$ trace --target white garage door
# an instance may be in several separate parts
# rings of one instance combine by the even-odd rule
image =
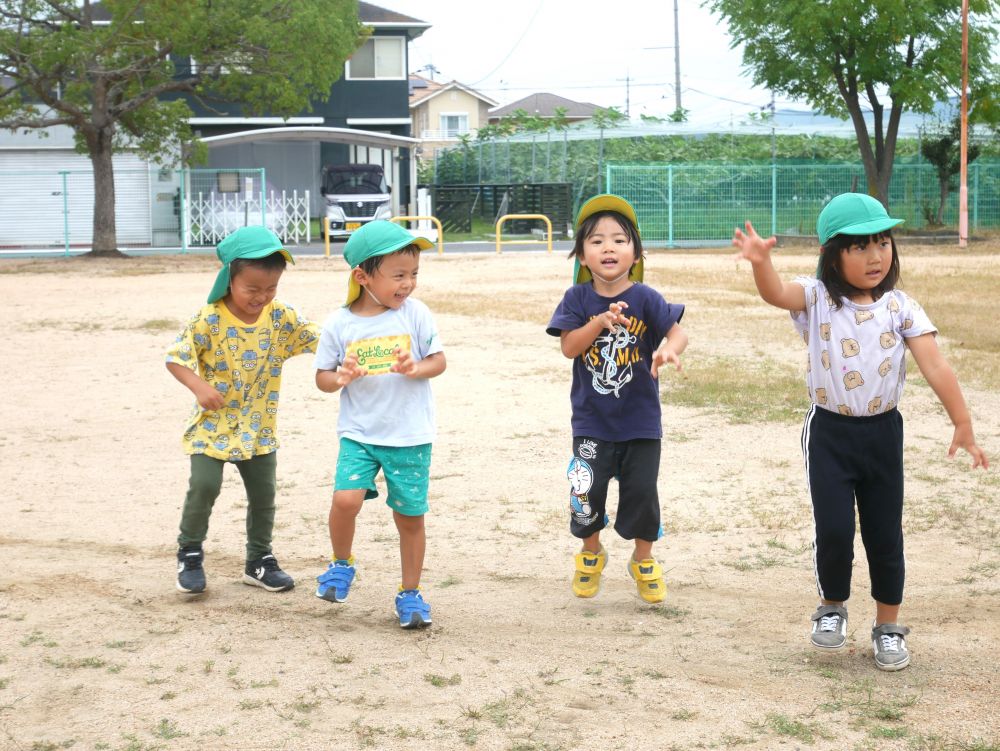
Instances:
[[[92,167],[88,157],[69,150],[0,151],[0,247],[63,246],[67,229],[71,246],[89,246],[92,241],[94,199]],[[134,155],[119,155],[114,158],[117,238],[119,245],[149,245],[151,238],[150,201],[150,174],[146,163]]]

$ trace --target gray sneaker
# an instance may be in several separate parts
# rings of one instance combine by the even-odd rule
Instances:
[[[905,637],[909,632],[909,628],[895,624],[884,624],[880,626],[873,626],[872,633],[872,642],[876,666],[880,669],[886,671],[898,671],[908,666],[910,657],[906,645]]]
[[[818,648],[828,650],[838,650],[845,646],[846,642],[847,624],[848,613],[843,606],[833,605],[820,605],[811,617],[813,623],[811,637],[812,644]]]

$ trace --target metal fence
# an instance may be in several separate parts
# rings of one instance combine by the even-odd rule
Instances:
[[[265,225],[277,233],[287,244],[311,241],[310,191],[275,191],[268,186],[264,169],[184,169],[158,168],[143,170],[115,170],[115,212],[118,247],[124,250],[142,248],[186,251],[215,246],[221,239],[242,225]],[[89,249],[92,242],[94,203],[93,172],[76,170],[70,171],[0,172],[6,190],[0,192],[0,250],[17,250],[36,253],[71,252]]]
[[[644,242],[671,247],[680,244],[722,242],[731,237],[733,229],[749,219],[762,234],[814,236],[817,214],[832,196],[843,192],[865,190],[866,182],[862,166],[838,164],[778,164],[768,165],[738,164],[609,164],[606,168],[606,191],[623,196],[636,207]],[[904,164],[895,166],[888,195],[891,215],[904,219],[907,230],[928,228],[937,211],[941,195],[935,170],[927,164]],[[1000,227],[1000,164],[975,162],[969,166],[968,187],[969,229]],[[943,218],[944,225],[957,225],[958,201],[957,190],[950,193]]]

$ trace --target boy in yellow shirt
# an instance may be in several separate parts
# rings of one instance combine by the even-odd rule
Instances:
[[[177,589],[191,595],[205,591],[202,544],[206,537],[212,508],[220,491],[225,463],[233,463],[242,477],[247,494],[245,583],[276,592],[292,589],[295,581],[281,569],[270,547],[275,511],[277,433],[276,422],[283,362],[293,356],[314,351],[319,333],[318,326],[300,317],[292,307],[275,299],[278,283],[288,261],[295,263],[276,235],[265,227],[249,226],[238,229],[218,244],[217,255],[222,265],[206,304],[190,321],[167,352],[166,366],[172,375],[193,393],[197,401],[182,439],[184,450],[191,458],[191,476],[180,522]]]

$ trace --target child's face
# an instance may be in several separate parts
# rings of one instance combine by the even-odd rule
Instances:
[[[264,308],[274,299],[282,272],[281,268],[270,270],[252,266],[245,266],[240,272],[231,278],[229,292],[224,299],[231,312],[247,324],[256,322]]]
[[[588,268],[594,278],[609,282],[614,281],[627,274],[637,261],[634,244],[629,235],[613,217],[604,216],[600,219],[594,227],[593,233],[584,239],[582,264]]]
[[[840,251],[839,270],[845,282],[860,290],[871,290],[879,286],[889,272],[892,264],[892,240],[886,236],[870,238],[867,242],[858,242]]]
[[[373,295],[381,306],[390,309],[399,309],[416,287],[419,268],[419,254],[404,252],[388,255],[371,275],[359,268],[355,270],[359,284],[367,289],[371,296],[363,292],[359,299],[363,307],[376,302],[370,299]]]

